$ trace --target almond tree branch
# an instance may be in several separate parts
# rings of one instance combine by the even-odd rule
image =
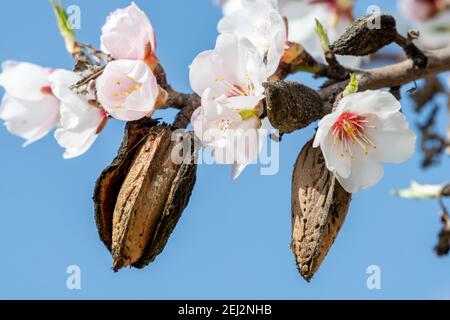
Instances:
[[[355,72],[358,78],[359,87],[360,91],[380,89],[387,87],[398,87],[425,77],[431,76],[446,71],[450,71],[450,46],[443,49],[427,51],[425,53],[428,58],[427,66],[423,68],[418,68],[414,67],[412,60],[409,59],[402,62],[382,67],[364,70],[356,70]],[[345,88],[347,81],[342,81],[326,87],[320,90],[319,93],[323,99],[326,99]]]
[[[412,60],[408,59],[402,62],[382,67],[364,70],[355,70],[358,79],[359,91],[380,89],[385,87],[394,88],[399,87],[408,83],[446,71],[450,71],[450,46],[443,49],[424,52],[428,58],[427,66],[423,68],[418,68],[414,66]],[[169,88],[169,99],[166,106],[175,107],[181,109],[175,121],[174,125],[179,128],[185,128],[189,123],[189,119],[196,108],[200,106],[200,97],[195,94],[180,93]],[[319,116],[321,117],[330,112],[335,98],[348,84],[348,80],[344,80],[325,87],[318,91],[320,96],[324,102],[323,112]],[[288,77],[288,73],[283,73],[282,78]],[[292,86],[286,85],[286,90],[290,90]],[[310,119],[312,122],[320,118]]]
[[[171,101],[174,101],[174,104],[182,107],[181,111],[177,114],[176,118],[173,124],[175,128],[185,128],[189,125],[191,117],[193,113],[201,104],[201,100],[199,96],[195,93],[189,94],[178,93],[173,91],[171,95],[170,93],[168,103]]]

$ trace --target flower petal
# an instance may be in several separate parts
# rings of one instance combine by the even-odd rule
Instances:
[[[154,75],[150,69],[144,62],[135,60],[116,60],[108,63],[102,75],[97,79],[96,83],[98,100],[108,113],[115,118],[119,120],[130,121],[138,120],[153,113],[155,109],[155,105],[159,92],[157,81]]]
[[[336,110],[337,113],[348,112],[354,112],[361,115],[364,114],[374,114],[381,118],[385,118],[391,114],[400,111],[401,106],[397,99],[389,92],[378,90],[368,90],[363,92],[359,92],[346,96],[340,101]]]
[[[61,127],[55,131],[55,138],[60,146],[64,147],[66,149],[63,156],[65,159],[69,159],[77,157],[85,153],[95,141],[98,135],[97,131],[100,125],[105,120],[105,114],[101,109],[93,107],[88,108],[80,107],[76,105],[69,105],[61,104]]]
[[[58,121],[59,113],[59,102],[55,97],[48,95],[43,96],[41,100],[37,100],[35,101],[19,99],[6,94],[3,99],[1,108],[0,109],[0,119],[5,120],[5,125],[8,131],[26,140],[24,147],[44,137],[55,126]]]
[[[30,63],[11,61],[7,61],[2,64],[3,71],[0,75],[0,84],[10,96],[24,100],[41,100],[44,94],[42,93],[41,89],[50,85],[48,79],[51,72],[50,70]]]
[[[208,88],[211,88],[213,83],[215,83],[217,78],[213,72],[212,61],[213,50],[209,50],[201,53],[195,58],[190,66],[190,71],[189,76],[191,89],[200,96],[202,96],[204,91]]]
[[[387,119],[374,119],[371,121],[377,128],[366,128],[366,134],[372,142],[376,145],[376,149],[372,151],[375,158],[379,161],[393,163],[401,163],[411,158],[414,153],[415,149],[416,135],[408,128],[408,124],[403,114],[398,112],[389,116]]]
[[[331,171],[337,174],[342,177],[347,178],[349,177],[352,171],[353,162],[348,154],[343,153],[340,143],[335,143],[332,135],[328,133],[325,133],[320,143],[321,148],[325,161],[327,168]]]
[[[156,48],[155,34],[152,26],[146,14],[133,2],[126,8],[116,10],[109,15],[105,24],[102,28],[101,43],[101,50],[110,54],[116,59],[145,60],[147,52],[146,48],[149,43],[153,53]]]
[[[338,174],[335,174],[338,180],[341,185],[346,191],[350,193],[354,193],[358,191],[372,186],[378,183],[381,179],[384,173],[383,166],[376,160],[368,156],[365,156],[361,150],[362,149],[356,149],[355,160],[352,161],[351,168],[351,173],[348,177],[344,177]]]

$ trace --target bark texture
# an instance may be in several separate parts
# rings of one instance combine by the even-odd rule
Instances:
[[[351,200],[351,194],[347,193],[339,184],[332,173],[327,170],[320,148],[312,148],[312,139],[304,147],[297,158],[292,179],[292,238],[291,247],[295,256],[298,269],[304,279],[309,281],[318,269],[333,244],[340,229],[344,222]]]
[[[194,139],[192,133],[187,133],[174,141],[172,134],[172,127],[166,125],[146,126],[138,122],[134,128],[128,126],[124,141],[118,155],[111,166],[106,169],[99,179],[95,188],[96,218],[100,236],[102,240],[113,255],[113,269],[117,271],[122,267],[131,266],[141,268],[152,262],[165,246],[183,211],[187,205],[196,180],[196,166],[193,161],[195,156]],[[189,139],[191,148],[188,155],[182,155],[181,160],[188,156],[187,161],[181,163],[173,162],[173,154],[181,150],[179,146],[182,139]]]
[[[146,118],[147,119],[127,123],[123,140],[116,157],[112,162],[101,174],[96,183],[93,196],[95,212],[95,218],[100,238],[110,252],[111,251],[112,237],[112,230],[113,214],[118,194],[136,153],[144,141],[150,130],[153,126],[158,125],[156,121]]]
[[[393,42],[397,36],[396,21],[391,15],[378,13],[374,13],[360,18],[353,23],[344,33],[341,37],[330,46],[330,50],[334,53],[340,55],[365,56],[376,52],[385,46]]]

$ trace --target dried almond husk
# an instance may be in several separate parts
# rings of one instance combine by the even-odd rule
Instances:
[[[289,133],[307,126],[313,122],[319,119],[323,116],[323,103],[321,98],[315,90],[297,82],[287,81],[275,80],[264,83],[266,98],[266,105],[267,115],[271,125],[282,133]]]
[[[180,139],[189,139],[194,147],[194,138],[192,133],[187,133],[177,140],[173,138],[173,129],[168,125],[149,126],[138,124],[133,128],[127,128],[127,133],[118,156],[111,166],[105,170],[97,183],[95,195],[96,205],[96,218],[100,235],[113,256],[113,269],[117,271],[123,267],[131,266],[142,268],[149,264],[164,248],[171,233],[188,203],[196,179],[196,165],[194,164],[195,148],[190,148],[188,157],[190,161],[181,163],[173,162],[172,155],[178,150]]]
[[[396,22],[395,18],[387,14],[377,12],[362,17],[353,22],[338,39],[330,46],[330,50],[334,53],[340,55],[363,56],[372,54],[394,41],[397,35]]]
[[[291,248],[295,256],[298,269],[303,278],[309,282],[320,266],[335,240],[338,233],[344,222],[351,200],[351,195],[342,188],[334,176],[327,168],[320,148],[312,148],[312,139],[304,147],[297,158],[293,173],[292,186],[292,237]]]

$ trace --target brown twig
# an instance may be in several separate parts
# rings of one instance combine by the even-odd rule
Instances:
[[[411,96],[412,99],[416,105],[415,110],[416,113],[420,113],[425,106],[433,99],[435,95],[445,92],[445,88],[440,81],[437,76],[431,76],[433,77],[428,77],[424,79],[424,85],[420,88],[415,91]]]
[[[439,157],[450,144],[445,138],[439,134],[436,128],[436,120],[439,109],[439,105],[435,105],[432,110],[430,114],[424,123],[419,125],[421,136],[421,141],[420,146],[424,156],[422,163],[422,167],[426,168],[434,164],[438,161]]]
[[[420,68],[425,68],[429,59],[427,57],[412,41],[418,38],[418,32],[414,30],[408,31],[408,37],[406,38],[401,35],[397,33],[397,35],[394,40],[404,51],[407,56],[413,61],[415,67]]]
[[[329,52],[329,56],[326,56],[328,64],[321,63],[316,60],[304,47],[297,43],[289,42],[288,47],[280,65],[274,75],[271,76],[269,80],[281,80],[292,74],[299,72],[306,72],[314,74],[315,77],[326,77],[330,79],[341,80],[348,78],[348,70],[341,66],[336,59],[333,53]],[[293,52],[296,52],[295,57],[288,58]]]
[[[387,88],[401,86],[419,79],[450,70],[450,46],[443,49],[427,51],[428,62],[425,68],[418,69],[414,67],[414,63],[409,59],[402,62],[386,66],[364,70],[359,70],[355,71],[358,79],[359,89],[360,91],[369,90],[374,90],[389,87]],[[321,89],[319,93],[324,100],[338,92],[343,90],[347,84],[347,81],[341,81],[339,82]]]
[[[175,128],[185,128],[189,125],[191,117],[193,113],[201,104],[201,100],[199,96],[195,94],[184,94],[178,93],[173,95],[173,99],[178,100],[179,105],[183,106],[180,111],[177,115],[175,120],[173,124]]]

